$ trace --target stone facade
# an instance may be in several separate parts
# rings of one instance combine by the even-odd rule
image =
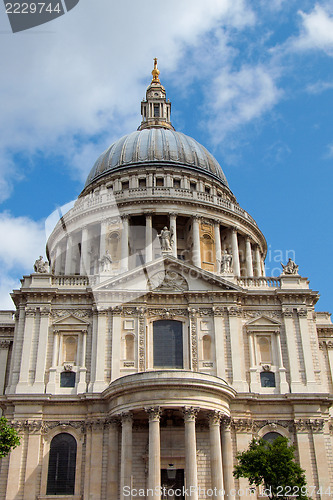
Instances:
[[[278,432],[296,445],[297,457],[307,476],[310,497],[326,499],[333,490],[332,420],[331,416],[333,373],[333,327],[328,313],[314,312],[318,294],[289,262],[279,278],[265,277],[266,240],[252,217],[239,206],[216,160],[196,141],[174,131],[170,121],[170,105],[155,69],[143,106],[140,130],[115,144],[98,161],[74,207],[58,222],[47,243],[49,267],[37,260],[34,273],[23,278],[21,288],[12,293],[17,312],[0,312],[0,400],[3,413],[21,434],[21,445],[1,461],[0,498],[11,500],[53,499],[124,500],[130,488],[144,491],[165,485],[192,486],[191,499],[211,499],[210,489],[224,489],[229,497],[246,498],[247,480],[233,480],[232,472],[237,451],[245,450],[252,438]],[[68,490],[63,492],[52,472],[52,458],[61,457],[64,449],[72,450],[71,474],[63,479]],[[154,498],[175,498],[157,493]],[[64,440],[55,453],[57,440]]]

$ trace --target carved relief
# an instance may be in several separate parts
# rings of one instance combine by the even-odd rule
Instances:
[[[150,289],[154,291],[184,291],[189,289],[188,284],[185,278],[179,273],[171,270],[167,270],[166,272],[162,271],[158,272],[150,278]]]
[[[139,348],[139,371],[144,371],[145,369],[145,310],[146,309],[143,308],[139,309],[139,334],[138,338]]]
[[[164,319],[168,319],[172,318],[176,316],[183,316],[187,317],[188,315],[188,310],[186,309],[180,309],[160,308],[152,308],[148,309],[148,316],[151,317],[160,317]]]
[[[196,419],[196,417],[200,409],[201,408],[194,407],[190,406],[192,407],[184,407],[182,411],[184,417],[184,421],[187,422],[195,421]]]
[[[222,412],[220,411],[214,410],[210,412],[209,411],[208,417],[209,425],[213,425],[220,424],[220,423],[222,416]]]
[[[192,363],[192,368],[194,371],[198,371],[198,354],[197,335],[196,314],[196,310],[189,307],[190,323],[191,347]]]
[[[233,419],[232,422],[232,426],[235,430],[237,432],[252,432],[253,430],[253,423],[252,419],[249,419],[245,418],[243,419]]]

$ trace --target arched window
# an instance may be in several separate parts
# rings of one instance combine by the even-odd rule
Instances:
[[[183,368],[183,343],[182,324],[180,321],[170,320],[159,320],[154,322],[153,327],[153,346],[154,368]]]
[[[65,335],[63,341],[64,362],[75,363],[76,363],[77,351],[77,337],[75,336],[71,336]]]
[[[273,372],[267,371],[265,371],[260,373],[260,379],[262,388],[263,387],[276,387],[275,379],[275,375]]]
[[[270,443],[272,443],[276,438],[281,437],[283,436],[277,432],[268,432],[261,438]]]
[[[60,387],[71,387],[71,388],[75,387],[76,376],[75,372],[69,371],[65,371],[60,374]]]
[[[134,360],[134,336],[129,334],[125,336],[125,356],[126,360]]]
[[[67,433],[62,433],[57,435],[52,439],[50,447],[48,472],[47,487],[47,495],[73,495],[75,487],[75,478],[76,460],[77,444],[75,438],[71,435]]]
[[[271,363],[271,359],[270,340],[265,337],[260,337],[258,341],[260,356],[261,363]]]
[[[208,335],[204,335],[202,339],[203,345],[203,359],[206,360],[210,360],[211,358],[211,337]]]

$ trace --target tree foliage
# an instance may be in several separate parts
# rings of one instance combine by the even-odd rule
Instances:
[[[238,463],[235,468],[233,475],[237,478],[244,477],[248,479],[251,486],[261,487],[265,488],[265,494],[273,500],[277,499],[282,500],[287,497],[295,496],[304,500],[308,498],[306,494],[307,492],[305,475],[304,471],[295,461],[294,452],[295,448],[288,444],[288,439],[283,436],[276,438],[271,444],[263,439],[253,439],[250,444],[248,450],[242,452],[237,454]]]
[[[7,420],[5,417],[1,417],[0,420],[0,459],[8,455],[12,449],[16,448],[20,443],[20,439],[15,429],[9,425]]]

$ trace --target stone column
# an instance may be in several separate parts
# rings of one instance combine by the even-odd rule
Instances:
[[[216,495],[213,496],[213,498],[223,499],[223,480],[222,457],[220,427],[221,412],[215,411],[209,413],[209,415],[210,444],[211,472],[211,486],[214,491],[216,490]]]
[[[45,389],[45,385],[44,381],[47,349],[49,330],[49,322],[50,310],[48,306],[41,308],[40,313],[40,320],[38,342],[37,355],[35,375],[34,387],[36,392],[40,392],[44,393]]]
[[[216,269],[215,267],[216,272],[220,272],[221,270],[221,243],[220,226],[220,222],[215,220],[214,225],[215,244],[216,252]]]
[[[58,243],[57,247],[56,248],[55,260],[54,271],[56,275],[59,275],[61,271],[62,261],[61,257],[62,255],[62,250],[61,243]]]
[[[81,346],[80,350],[79,367],[79,378],[77,388],[78,393],[86,392],[87,388],[86,381],[86,375],[87,371],[86,364],[86,353],[87,337],[87,333],[86,329],[81,331],[80,340]]]
[[[88,229],[89,228],[85,227],[82,229],[81,238],[81,248],[80,269],[80,275],[89,275],[90,273],[90,264],[89,243],[89,234]]]
[[[93,382],[92,387],[92,392],[102,392],[106,388],[105,375],[105,353],[106,335],[107,329],[108,311],[103,309],[98,311],[97,316],[97,330],[93,339],[92,366],[92,378]]]
[[[250,388],[252,392],[259,392],[260,390],[260,384],[258,378],[258,372],[256,360],[255,356],[254,337],[254,333],[250,332],[248,337],[249,341],[249,345],[250,365]]]
[[[259,245],[255,245],[254,253],[255,257],[255,273],[257,277],[261,277],[262,276],[261,269],[261,261],[260,250]]]
[[[32,345],[32,341],[35,323],[35,318],[36,312],[35,308],[27,307],[25,314],[25,322],[22,353],[20,369],[19,382],[16,391],[17,393],[26,391],[26,387],[28,383],[29,378],[30,358]]]
[[[240,267],[239,254],[238,243],[237,230],[236,228],[232,228],[231,239],[232,252],[233,260],[233,269],[234,273],[236,276],[240,276]]]
[[[147,213],[145,217],[146,221],[146,228],[145,255],[146,257],[145,262],[147,263],[152,261],[153,259],[152,235],[152,215]]]
[[[154,407],[148,408],[146,410],[149,416],[149,463],[148,484],[148,488],[153,490],[153,495],[147,495],[157,500],[160,500],[160,496],[157,492],[159,491],[161,484],[161,472],[160,449],[160,418],[161,412],[159,407]]]
[[[232,372],[233,380],[232,385],[238,392],[248,392],[249,390],[248,384],[246,381],[245,369],[244,346],[242,336],[242,327],[240,319],[242,314],[240,307],[229,307],[228,313],[229,315],[230,340],[231,344],[232,362]]]
[[[99,254],[99,258],[101,258],[105,255],[106,251],[106,240],[107,224],[106,220],[102,220],[101,222],[100,229],[100,239]]]
[[[120,500],[126,500],[129,496],[125,494],[127,489],[132,487],[131,483],[132,477],[132,430],[133,418],[132,413],[128,412],[122,414],[121,418],[122,426],[121,453],[121,460],[120,483]],[[125,491],[124,490],[125,487],[127,487]]]
[[[172,255],[177,258],[177,235],[176,220],[177,214],[173,213],[170,213],[170,229],[172,236],[173,243],[172,246]]]
[[[66,247],[66,251],[65,270],[65,274],[68,275],[72,273],[73,257],[73,239],[72,237],[69,233],[67,237]]]
[[[192,219],[192,227],[193,225],[192,231],[193,239],[192,258],[193,264],[198,267],[201,267],[201,258],[200,239],[199,218],[200,217],[194,216]]]
[[[216,359],[216,375],[224,380],[226,378],[225,365],[225,332],[224,311],[224,307],[213,307],[214,331],[215,337]]]
[[[293,318],[293,312],[289,308],[285,308],[282,312],[284,319],[284,323],[287,345],[289,363],[290,375],[290,380],[291,392],[296,392],[303,391],[304,387],[301,382],[299,368],[296,339],[295,336],[295,328]]]
[[[322,487],[322,492],[321,498],[322,500],[326,499],[329,500],[331,495],[325,494],[325,492],[329,491],[330,483],[329,458],[326,450],[324,430],[324,419],[315,419],[310,422],[310,426],[312,430],[312,434],[316,461],[315,462],[317,466],[318,484],[319,487]]]
[[[89,472],[90,476],[89,489],[89,499],[100,499],[102,483],[102,466],[103,446],[103,438],[104,428],[103,422],[97,422],[92,424],[91,444],[90,463],[90,468]]]
[[[309,429],[307,420],[300,419],[295,421],[296,434],[297,438],[297,444],[299,459],[300,466],[305,470],[307,482],[308,485],[315,486],[313,474],[312,462],[310,448],[311,450],[310,442]]]
[[[29,429],[29,434],[26,438],[28,441],[26,460],[26,464],[25,477],[23,498],[30,499],[36,499],[38,492],[38,469],[40,457],[40,442],[41,436],[36,429]]]
[[[7,486],[6,493],[4,498],[7,500],[16,500],[22,493],[20,481],[22,467],[23,457],[23,443],[28,437],[21,434],[20,436],[21,440],[21,444],[19,446],[12,450],[9,456],[9,464]]]
[[[121,353],[120,349],[121,347],[121,343],[119,337],[119,332],[121,332],[122,326],[122,315],[121,308],[117,307],[112,309],[112,323],[111,342],[112,346],[111,357],[111,381],[112,381],[120,377],[120,365]]]
[[[298,318],[302,342],[302,346],[304,361],[306,380],[306,384],[309,392],[316,392],[317,386],[315,377],[313,360],[312,355],[312,350],[310,342],[310,335],[308,325],[307,311],[306,308],[298,309]]]
[[[198,492],[197,469],[196,439],[196,433],[195,426],[196,416],[198,412],[198,409],[192,407],[188,408],[184,408],[185,436],[185,468],[186,488],[191,489],[192,494],[188,497],[194,500],[198,500]]]
[[[283,361],[281,344],[280,331],[276,331],[275,334],[276,343],[277,357],[279,373],[280,385],[280,392],[283,393],[289,393],[290,389],[286,379],[286,369],[284,366]]]
[[[230,494],[234,488],[233,465],[233,453],[232,446],[231,425],[231,421],[230,417],[222,417],[222,455],[223,471],[224,489],[226,493],[226,498],[231,498],[234,496]]]
[[[246,258],[246,266],[247,276],[249,277],[253,277],[253,269],[252,254],[252,250],[251,243],[249,238],[246,238],[245,240]]]
[[[108,458],[107,481],[107,499],[116,499],[118,496],[118,443],[119,439],[118,432],[118,421],[112,418],[108,425]]]
[[[121,246],[121,266],[124,271],[128,271],[128,251],[129,229],[129,217],[128,215],[124,215],[123,217],[122,215],[122,225]]]
[[[10,341],[8,340],[1,340],[0,343],[0,395],[4,395],[5,382],[5,378],[7,366],[8,354],[9,349],[10,345]]]

